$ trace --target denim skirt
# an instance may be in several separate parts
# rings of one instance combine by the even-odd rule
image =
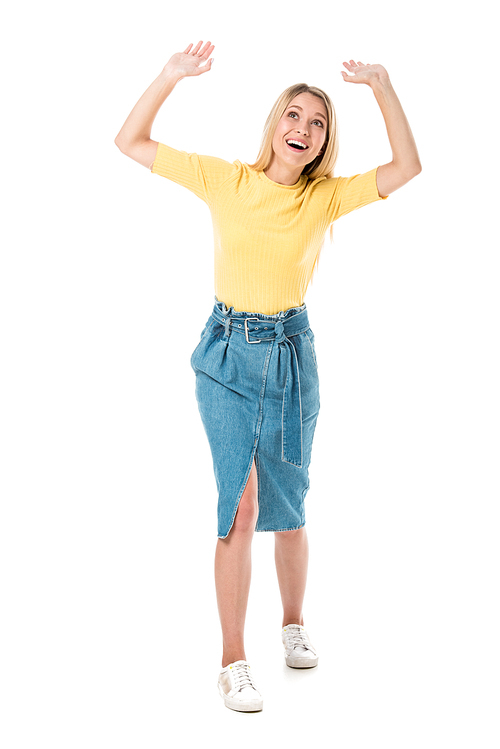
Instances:
[[[298,529],[305,525],[304,499],[309,488],[309,469],[313,439],[320,406],[318,370],[313,332],[310,328],[305,304],[273,315],[229,309],[215,297],[215,303],[191,358],[191,366],[196,376],[195,391],[199,410],[211,451],[218,494],[218,538],[226,538],[230,531],[255,458],[257,474],[259,511],[256,531],[285,531]]]

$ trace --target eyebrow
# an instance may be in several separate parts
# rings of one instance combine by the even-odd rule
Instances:
[[[303,111],[303,108],[297,105],[291,105],[287,108],[289,109],[293,108],[297,108]],[[326,122],[326,117],[320,113],[318,112],[317,112],[312,116],[319,116],[323,118]]]

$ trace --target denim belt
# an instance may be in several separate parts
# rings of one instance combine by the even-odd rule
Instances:
[[[282,441],[283,448],[282,461],[302,467],[302,410],[299,371],[296,351],[289,338],[304,332],[310,328],[308,317],[307,308],[285,319],[271,320],[256,317],[252,317],[251,313],[232,316],[225,314],[215,305],[211,316],[225,327],[225,336],[236,333],[244,335],[249,346],[274,340],[278,343],[283,343],[284,347],[279,349],[281,355],[286,356],[286,379],[283,396]]]

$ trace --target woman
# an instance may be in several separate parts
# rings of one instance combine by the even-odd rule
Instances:
[[[319,660],[304,628],[302,609],[307,574],[308,548],[303,501],[309,487],[308,470],[319,405],[319,384],[314,339],[303,300],[328,227],[340,216],[376,200],[383,200],[422,171],[410,127],[384,67],[351,61],[342,72],[345,81],[370,85],[384,117],[393,157],[391,162],[350,178],[332,177],[337,151],[335,114],[330,99],[322,90],[302,84],[290,87],[279,97],[268,118],[257,163],[250,165],[176,150],[150,138],[152,124],[162,103],[182,78],[211,71],[213,45],[200,43],[172,56],[161,73],[139,100],[114,141],[122,152],[151,170],[188,188],[209,205],[215,229],[215,304],[190,361],[196,376],[196,398],[210,445],[218,491],[218,538],[215,559],[216,592],[223,637],[222,667],[217,685],[227,707],[241,711],[261,710],[263,702],[246,659],[243,636],[251,572],[251,541],[255,530],[275,532],[275,560],[283,606],[282,638],[287,666],[295,668],[313,668]]]

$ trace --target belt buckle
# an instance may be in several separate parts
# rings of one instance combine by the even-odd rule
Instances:
[[[245,318],[244,323],[246,341],[251,344],[256,343],[260,343],[262,339],[251,341],[248,336],[248,325],[247,325],[249,321],[260,321],[259,318]]]

